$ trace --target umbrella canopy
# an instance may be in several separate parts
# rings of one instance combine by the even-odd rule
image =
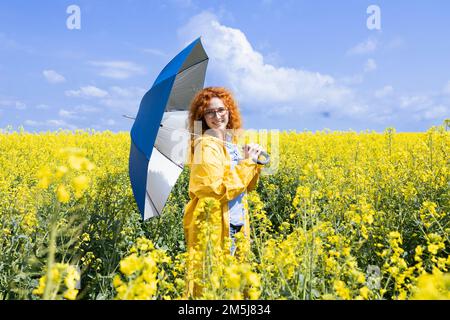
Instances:
[[[208,59],[199,37],[178,54],[161,72],[151,88],[143,97],[133,126],[131,130],[131,144],[129,162],[129,174],[133,193],[142,217],[144,220],[161,214],[167,199],[183,168],[190,138],[187,130],[187,121],[189,105],[196,93],[203,88]]]

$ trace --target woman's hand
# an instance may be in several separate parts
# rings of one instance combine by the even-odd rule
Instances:
[[[263,148],[257,144],[256,144],[250,143],[252,144],[245,145],[243,149],[244,149],[244,159],[246,159],[250,158],[256,163],[258,159],[260,154],[263,150]]]

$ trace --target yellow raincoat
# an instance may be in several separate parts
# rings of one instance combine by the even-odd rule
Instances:
[[[220,225],[213,226],[214,229],[222,231],[220,233],[221,246],[223,246],[225,238],[229,237],[230,228],[229,227],[230,222],[229,213],[228,202],[244,192],[253,190],[256,186],[262,166],[254,163],[252,159],[246,159],[241,161],[231,169],[231,160],[223,141],[209,135],[205,135],[194,140],[194,154],[189,163],[190,170],[189,193],[190,200],[185,208],[183,223],[188,253],[194,248],[197,242],[198,227],[195,220],[194,212],[200,199],[205,198],[215,198],[220,202],[221,212],[221,219],[215,219]],[[198,286],[191,282],[187,284],[187,296],[196,296],[200,294]],[[244,235],[249,241],[250,237],[250,229],[248,212],[244,212],[244,219],[245,222],[243,228]],[[247,201],[244,196],[243,201]]]

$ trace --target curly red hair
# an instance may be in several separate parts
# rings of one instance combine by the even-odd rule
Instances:
[[[242,120],[237,103],[232,94],[229,90],[223,87],[207,87],[198,92],[191,103],[189,113],[189,129],[191,133],[194,133],[194,125],[195,121],[202,121],[202,134],[209,128],[204,118],[204,111],[210,103],[211,99],[215,97],[220,98],[229,112],[229,120],[227,125],[227,129],[240,129],[242,126]]]

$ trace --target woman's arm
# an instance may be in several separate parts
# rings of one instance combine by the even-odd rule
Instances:
[[[256,174],[255,175],[247,187],[247,191],[252,191],[256,188],[258,180],[259,180],[259,176],[262,168],[262,165],[258,165],[257,168]]]
[[[230,171],[230,165],[226,163],[226,157],[221,146],[215,142],[202,139],[196,146],[194,152],[194,160],[198,161],[191,164],[190,181],[190,192],[194,193],[198,198],[209,197],[213,197],[222,201],[228,201],[233,199],[246,190],[259,171],[257,164],[253,162],[250,158],[243,160]]]

